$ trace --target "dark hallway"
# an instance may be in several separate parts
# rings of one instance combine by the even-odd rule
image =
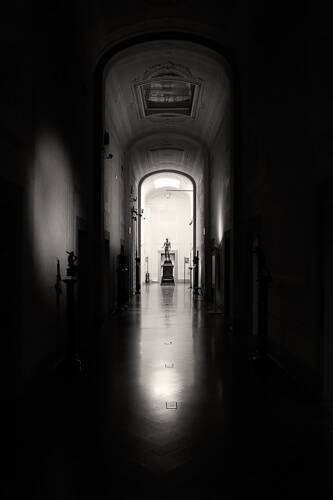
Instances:
[[[318,500],[332,498],[333,336],[333,128],[332,31],[330,13],[313,0],[303,2],[228,0],[71,0],[52,2],[0,1],[0,199],[2,287],[0,310],[3,397],[5,477],[2,497],[51,499],[168,498],[299,500],[310,494]]]
[[[299,500],[308,495],[321,500],[331,499],[333,492],[333,420],[321,404],[302,392],[272,361],[264,372],[252,362],[255,346],[249,336],[231,335],[225,317],[214,313],[201,296],[193,296],[186,283],[163,287],[158,284],[143,285],[142,294],[134,296],[125,315],[112,315],[97,341],[86,346],[81,352],[82,374],[68,372],[63,366],[58,368],[20,408],[22,457],[20,476],[15,483],[21,493],[14,498],[55,499],[168,499],[260,499]]]

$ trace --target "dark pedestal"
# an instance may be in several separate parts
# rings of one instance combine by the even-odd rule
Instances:
[[[268,350],[267,345],[268,341],[267,336],[267,285],[271,280],[271,276],[265,276],[260,273],[256,278],[258,285],[258,345],[257,350],[253,358],[253,360],[257,362],[257,364],[264,366],[268,363]]]
[[[126,298],[126,290],[127,274],[128,268],[126,267],[127,257],[121,254],[117,256],[118,265],[117,266],[117,288],[118,286],[117,293],[117,306],[115,312],[117,314],[124,314],[127,309]]]
[[[78,280],[74,278],[70,279],[66,279],[62,280],[66,285],[66,301],[67,305],[66,316],[66,353],[65,360],[67,368],[81,371],[81,362],[76,352],[76,344],[75,321],[75,310],[74,291],[74,287]]]
[[[136,257],[136,290],[135,294],[140,294],[141,292],[141,285],[140,280],[141,274],[140,257]]]
[[[174,266],[171,261],[167,261],[167,259],[162,266],[163,270],[163,273],[161,281],[161,285],[175,285],[174,281],[173,270]]]
[[[199,284],[198,286],[199,280],[199,259],[198,255],[193,257],[193,270],[194,274],[193,293],[195,295],[199,295]],[[197,254],[199,253],[198,251]]]

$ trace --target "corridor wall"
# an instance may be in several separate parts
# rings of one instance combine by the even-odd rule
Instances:
[[[5,356],[13,360],[10,377],[16,381],[16,390],[19,395],[63,358],[65,346],[65,310],[66,292],[64,283],[60,296],[56,292],[58,258],[62,278],[66,277],[68,250],[77,253],[77,216],[92,228],[93,144],[93,104],[92,99],[93,69],[83,50],[85,42],[75,28],[74,13],[70,8],[66,10],[66,16],[54,5],[40,5],[39,15],[42,22],[36,23],[35,13],[29,4],[20,2],[6,5],[1,14],[2,60],[3,69],[0,86],[2,101],[0,117],[2,158],[0,176],[2,185],[9,183],[22,192],[21,222],[19,227],[20,237],[16,239],[12,255],[19,259],[21,263],[12,262],[9,254],[1,264],[19,266],[20,272],[16,277],[14,294],[19,297],[11,311],[10,321],[15,325],[11,342],[7,346]]]

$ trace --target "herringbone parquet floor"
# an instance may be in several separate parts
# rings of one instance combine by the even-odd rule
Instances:
[[[313,401],[272,363],[264,373],[254,366],[252,359],[255,340],[230,331],[226,320],[184,284],[162,287],[156,283],[143,286],[141,294],[133,297],[125,314],[111,316],[99,338],[81,351],[82,372],[75,375],[60,371],[21,411],[21,435],[22,461],[20,471],[20,498],[40,498],[44,500],[85,499],[181,499],[234,500],[238,499],[283,500],[302,499],[311,493],[319,500],[333,499],[333,429],[331,416],[320,404]]]

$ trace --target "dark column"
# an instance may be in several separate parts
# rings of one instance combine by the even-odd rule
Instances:
[[[117,295],[117,301],[116,314],[124,314],[127,308],[125,295],[126,291],[126,279],[128,268],[127,270],[126,264],[127,258],[121,254],[117,256],[118,265],[117,263],[117,288],[118,286]]]
[[[136,294],[140,294],[141,292],[141,287],[140,278],[141,280],[140,271],[141,267],[140,262],[140,257],[135,256],[137,257],[135,258],[136,264]]]
[[[198,257],[199,252],[197,252],[197,257],[196,255],[193,259],[193,270],[194,274],[193,287],[193,293],[194,295],[198,295],[199,293],[199,283],[198,285],[199,279],[199,255]]]
[[[189,267],[190,275],[190,286],[187,288],[192,289],[192,273],[193,267]]]
[[[256,280],[258,284],[258,341],[257,350],[252,360],[265,364],[268,358],[267,323],[267,285],[272,279],[264,260],[264,256],[260,250],[257,247],[254,251],[257,255],[259,260],[258,273]]]

